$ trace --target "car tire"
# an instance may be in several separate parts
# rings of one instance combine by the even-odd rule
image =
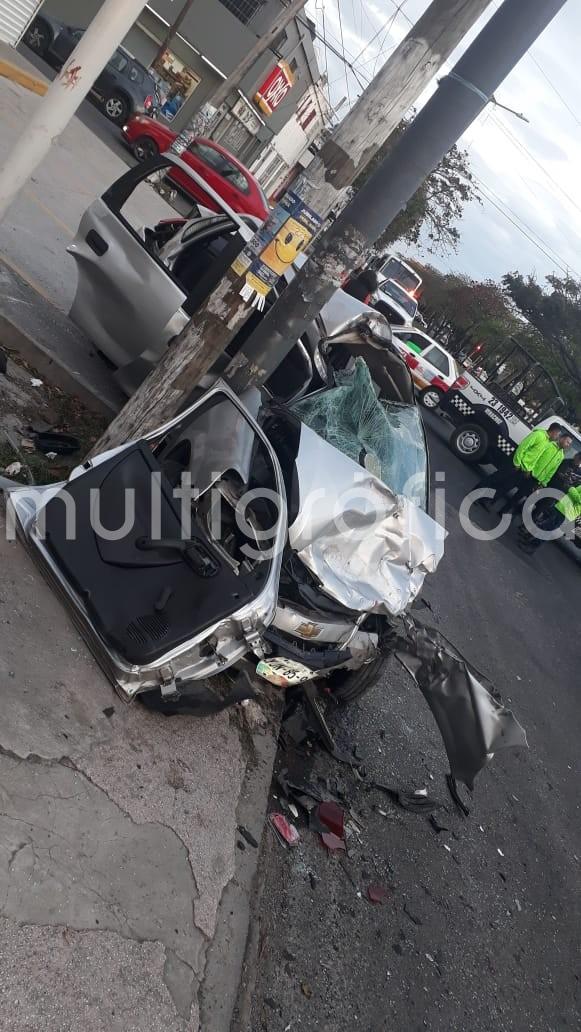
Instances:
[[[442,392],[437,388],[430,385],[419,392],[418,398],[423,407],[431,411],[435,411],[438,407],[442,398]]]
[[[130,112],[130,107],[126,98],[119,94],[111,94],[103,103],[104,110],[107,117],[116,124],[120,124],[126,121]]]
[[[132,145],[132,152],[137,161],[141,163],[159,156],[159,148],[155,140],[148,136],[144,135],[138,138]]]
[[[386,659],[382,656],[356,670],[339,670],[331,674],[327,682],[335,702],[342,706],[349,705],[365,694],[377,682]]]
[[[450,446],[453,452],[462,460],[468,463],[475,464],[482,462],[489,448],[488,434],[485,429],[477,424],[465,423],[455,429],[450,440]]]
[[[24,41],[27,46],[41,57],[45,56],[52,41],[52,35],[48,26],[42,19],[37,18],[31,24],[25,34]]]

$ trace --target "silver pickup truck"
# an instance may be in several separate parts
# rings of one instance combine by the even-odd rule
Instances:
[[[177,336],[262,223],[254,216],[237,214],[209,185],[176,155],[165,154],[157,163],[178,167],[202,186],[217,210],[198,207],[195,217],[183,218],[159,196],[151,184],[151,161],[129,170],[85,211],[75,238],[68,250],[77,265],[77,288],[70,316],[111,364],[118,384],[129,396],[155,366],[173,338]],[[373,312],[368,306],[338,289],[298,346],[305,368],[296,375],[306,377],[313,344],[362,310]],[[236,352],[263,315],[255,309],[223,355],[225,363]],[[140,216],[143,210],[144,190],[146,206],[152,213],[152,225],[146,228],[132,217],[136,207],[133,198],[138,189],[141,193]],[[279,289],[295,275],[291,267],[279,283]],[[295,263],[299,268],[306,256],[299,255]]]

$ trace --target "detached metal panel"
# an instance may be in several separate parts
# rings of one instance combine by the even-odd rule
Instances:
[[[43,0],[0,0],[0,41],[13,46],[17,45],[28,25],[42,4]]]

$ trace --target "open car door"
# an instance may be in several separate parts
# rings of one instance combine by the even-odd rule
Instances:
[[[168,344],[184,327],[204,296],[212,290],[226,268],[253,234],[253,230],[200,176],[176,155],[167,154],[132,168],[112,184],[102,196],[93,202],[82,217],[76,237],[68,249],[77,266],[77,290],[69,315],[73,321],[117,369],[116,379],[129,394],[158,361]],[[209,253],[206,268],[199,269],[198,282],[189,289],[161,258],[156,247],[152,246],[143,227],[164,221],[178,224],[184,221],[153,187],[152,178],[176,167],[196,182],[202,184],[231,226],[232,236],[221,263],[216,263]]]

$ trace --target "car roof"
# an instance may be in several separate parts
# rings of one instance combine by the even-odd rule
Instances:
[[[396,327],[392,327],[392,331],[398,335],[414,332],[420,335],[428,341],[431,346],[435,346],[449,358],[456,361],[453,355],[447,350],[437,341],[429,336],[425,331],[414,326],[408,327]]]
[[[257,181],[253,175],[243,163],[225,147],[213,140],[202,136],[196,136],[192,142],[198,142],[210,147],[232,162],[238,168],[254,182],[257,183]]]

